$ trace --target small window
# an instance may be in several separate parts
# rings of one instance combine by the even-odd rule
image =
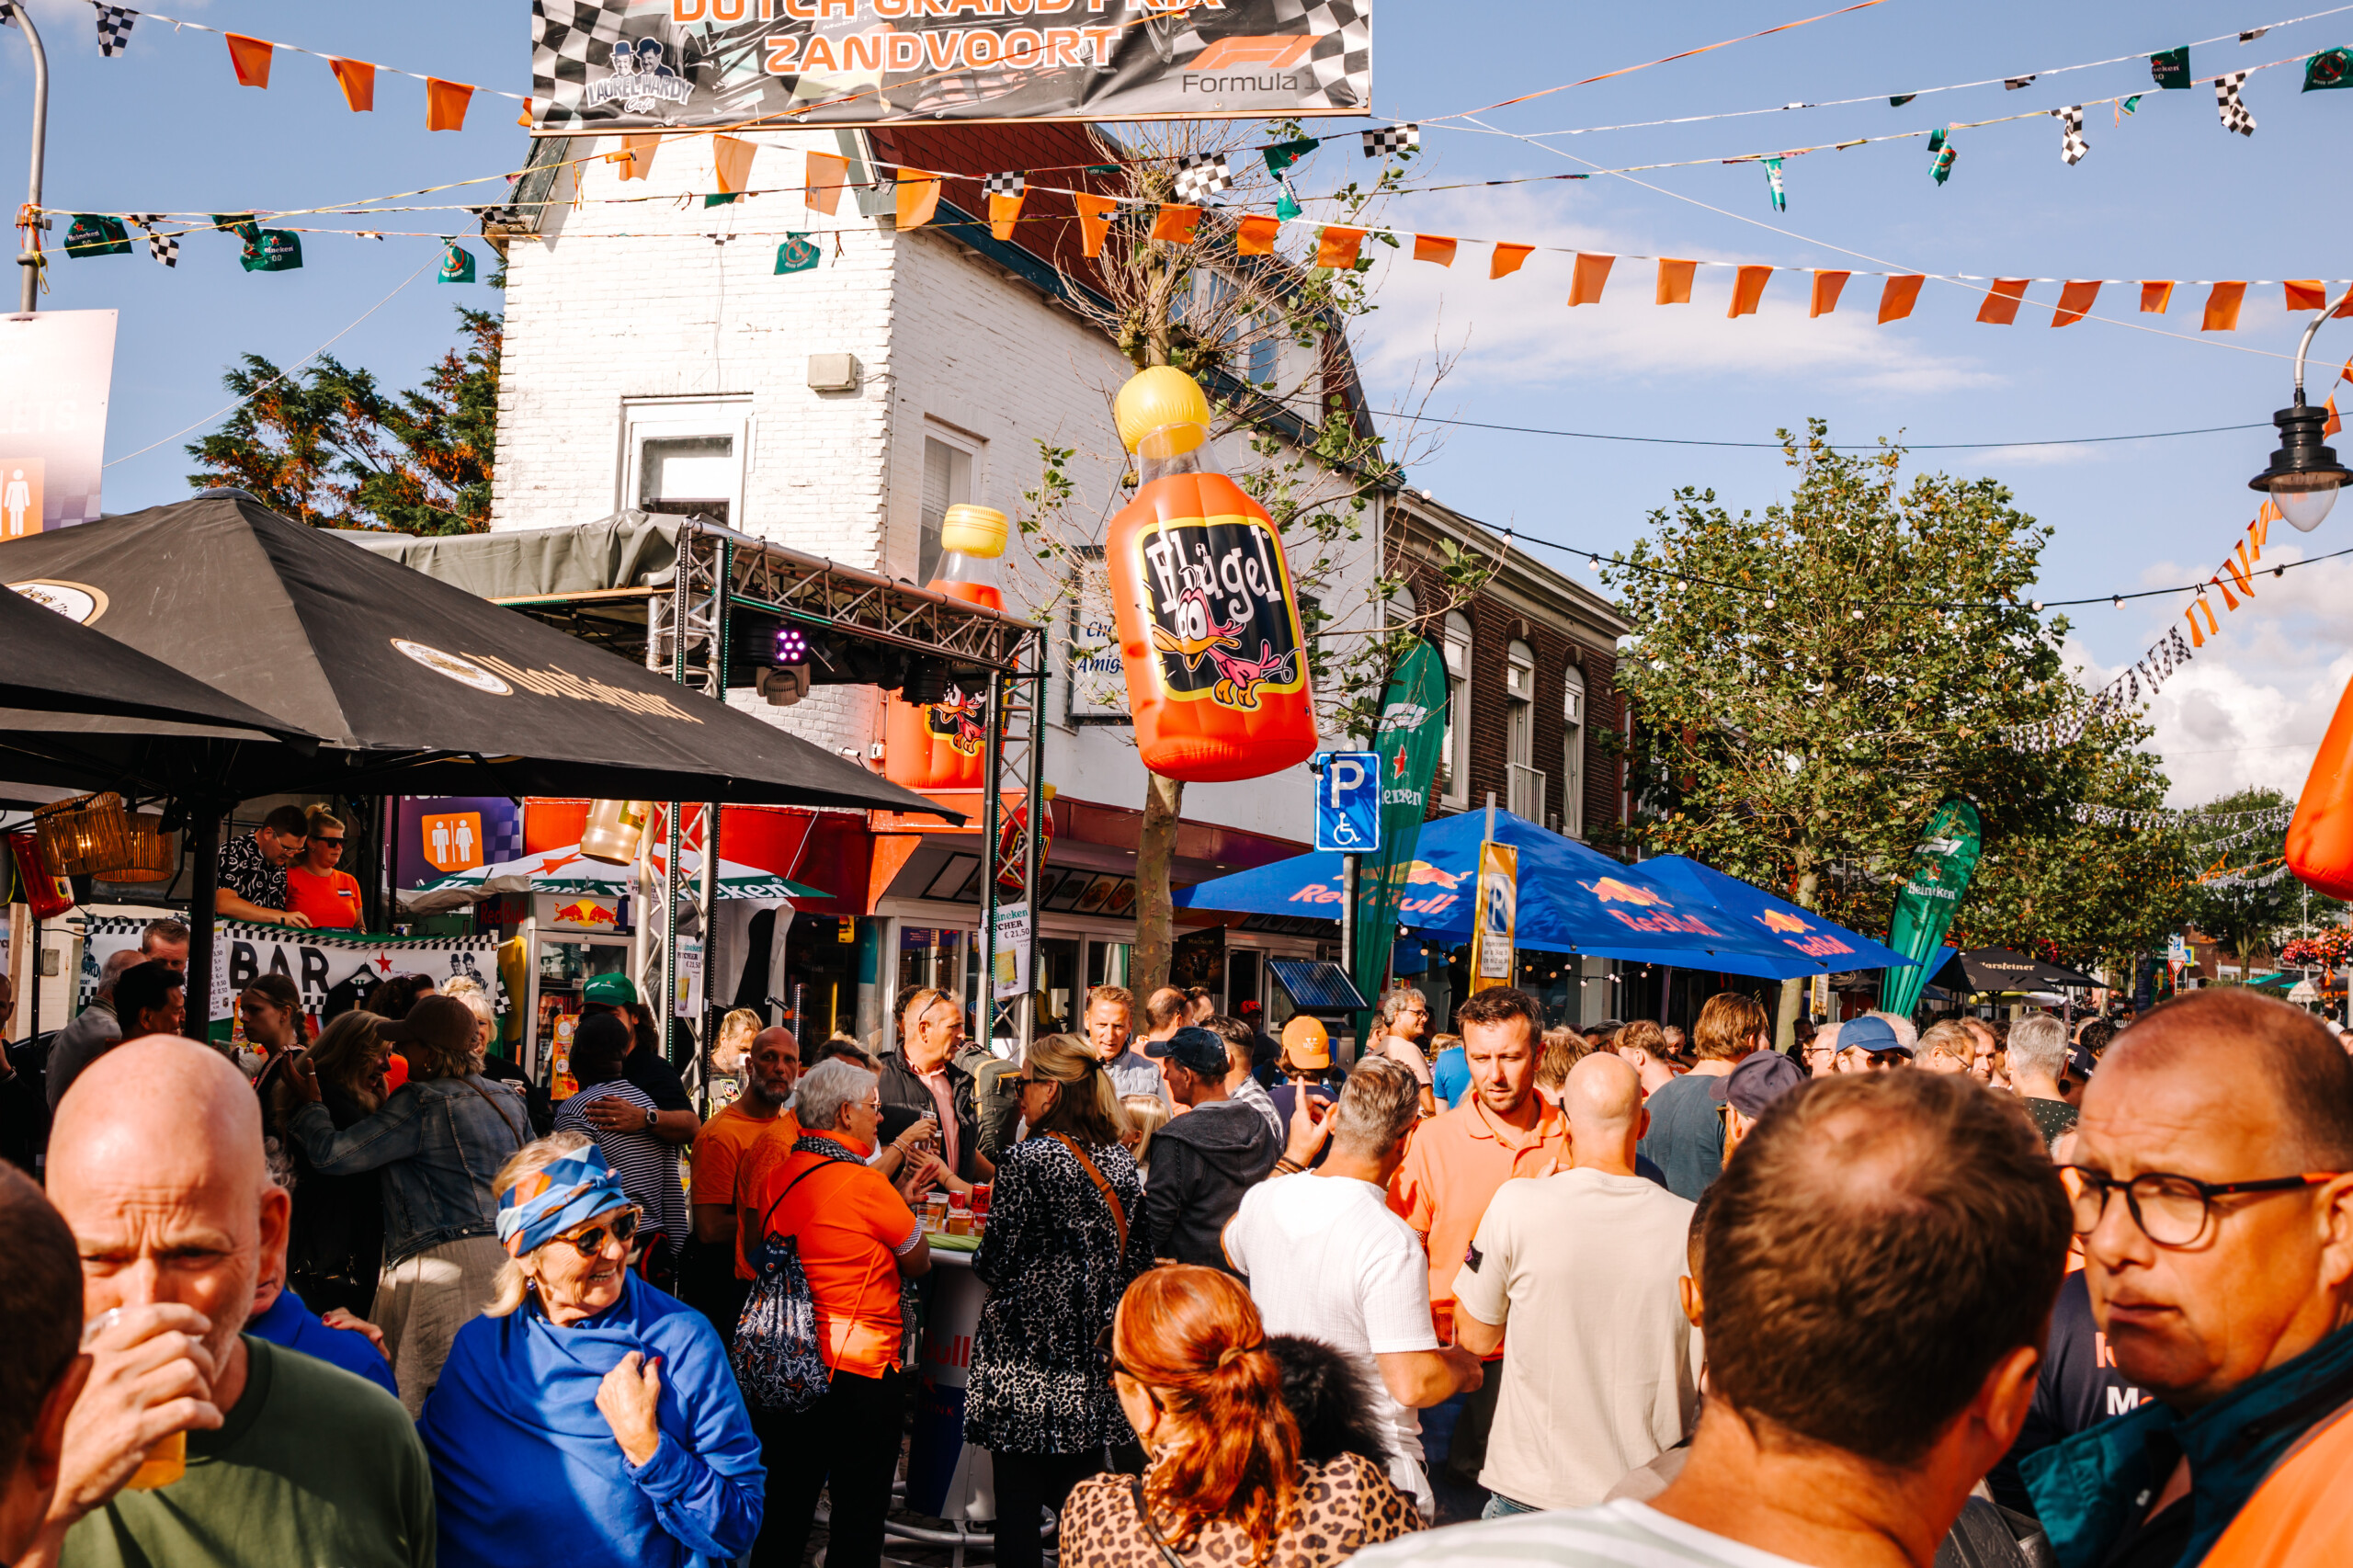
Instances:
[[[681,517],[700,516],[730,527],[744,528],[744,490],[751,433],[749,399],[709,402],[653,402],[625,405],[625,449],[620,503],[623,507]]]
[[[927,584],[938,574],[945,515],[949,506],[970,503],[974,499],[972,485],[973,453],[970,449],[936,436],[926,435],[924,441],[925,464],[921,497],[919,547],[915,582]]]

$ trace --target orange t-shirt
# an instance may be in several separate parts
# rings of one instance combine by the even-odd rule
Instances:
[[[1570,1163],[1570,1140],[1565,1119],[1557,1108],[1538,1099],[1539,1120],[1525,1132],[1494,1118],[1476,1098],[1471,1098],[1461,1108],[1418,1124],[1404,1163],[1391,1183],[1388,1204],[1427,1240],[1433,1321],[1442,1343],[1452,1343],[1453,1284],[1491,1199],[1506,1179],[1547,1175],[1555,1165],[1565,1170]]]
[[[799,1136],[799,1124],[789,1111],[761,1119],[743,1110],[740,1099],[721,1109],[699,1132],[692,1146],[692,1184],[689,1201],[697,1205],[729,1204],[736,1210],[735,1266],[738,1278],[753,1278],[745,1253],[745,1210],[758,1173],[752,1159],[755,1153],[767,1146],[772,1136],[781,1131],[783,1141],[775,1147],[777,1159],[790,1153],[792,1142]],[[752,1214],[747,1222],[756,1225],[759,1216]]]
[[[871,1167],[797,1153],[771,1167],[753,1196],[771,1234],[796,1236],[823,1336],[822,1356],[831,1368],[873,1378],[900,1366],[903,1331],[897,1258],[912,1251],[923,1237],[916,1217],[890,1183]],[[825,1167],[793,1185],[804,1173],[821,1165]],[[862,1154],[867,1152],[842,1139],[845,1147]]]
[[[2305,1437],[2256,1489],[2203,1559],[2201,1568],[2303,1568],[2312,1564],[2353,1562],[2353,1490],[2343,1483],[2353,1462],[2353,1420],[2342,1414]]]
[[[353,875],[338,870],[318,875],[299,864],[287,869],[288,911],[307,916],[316,930],[359,930],[363,921],[360,888]]]

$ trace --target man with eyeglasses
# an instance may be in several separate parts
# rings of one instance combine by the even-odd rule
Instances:
[[[2353,1491],[2340,1483],[2353,1454],[2353,1066],[2322,1025],[2300,1009],[2239,988],[2200,992],[2157,1008],[2115,1042],[2086,1095],[2066,1180],[2092,1306],[2119,1370],[2153,1400],[2025,1460],[2020,1468],[2060,1562],[2109,1568],[2223,1567],[2353,1561]]]

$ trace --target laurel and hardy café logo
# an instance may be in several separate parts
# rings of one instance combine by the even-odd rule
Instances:
[[[632,43],[625,40],[614,43],[610,58],[612,74],[588,85],[585,96],[587,106],[599,107],[619,100],[622,112],[638,115],[656,114],[663,104],[683,105],[692,97],[693,85],[665,62],[665,46],[658,40],[647,37]]]

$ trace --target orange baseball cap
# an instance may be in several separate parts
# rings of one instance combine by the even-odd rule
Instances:
[[[1320,1020],[1304,1013],[1292,1017],[1284,1026],[1280,1039],[1283,1058],[1296,1066],[1322,1069],[1328,1069],[1332,1062],[1328,1032]]]

